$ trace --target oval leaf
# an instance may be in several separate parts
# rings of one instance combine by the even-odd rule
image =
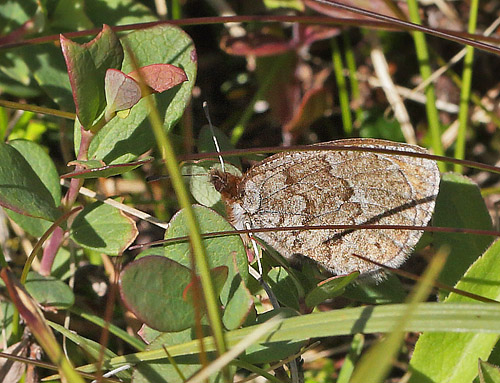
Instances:
[[[33,168],[16,149],[7,144],[0,143],[0,178],[0,205],[21,214],[45,219],[51,221],[55,221],[60,215],[53,197]]]
[[[110,255],[120,255],[136,239],[138,232],[135,223],[132,219],[116,208],[100,202],[96,202],[87,206],[76,216],[71,229],[71,233],[73,240],[83,247],[101,252]]]
[[[167,332],[174,331],[180,331],[195,325],[194,306],[183,298],[184,291],[191,281],[191,271],[186,267],[165,257],[157,256],[147,256],[128,264],[121,273],[119,282],[122,299],[126,305],[138,318],[149,326],[159,331]]]
[[[32,168],[52,196],[56,207],[60,206],[61,196],[61,188],[59,182],[59,177],[54,163],[50,157],[42,147],[34,142],[25,140],[14,140],[9,142],[9,145],[15,148],[24,158]],[[19,214],[11,210],[6,210],[6,212],[12,220],[13,220],[28,233],[36,237],[42,236],[44,232],[48,230],[52,223],[42,219]]]
[[[188,78],[184,70],[174,65],[168,64],[152,64],[140,68],[139,71],[132,71],[127,75],[139,82],[142,78],[142,81],[155,92],[160,93],[172,88],[188,80]]]
[[[28,274],[25,286],[27,290],[38,303],[44,306],[59,309],[64,309],[72,306],[74,302],[74,294],[68,285],[52,276],[43,276],[33,271]]]
[[[239,236],[226,236],[228,237],[208,238],[203,240],[207,253],[210,269],[220,266],[227,266],[229,271],[227,281],[221,293],[221,302],[227,308],[231,302],[231,307],[233,311],[231,316],[226,318],[232,318],[232,321],[225,321],[226,314],[224,314],[223,319],[225,326],[231,329],[240,325],[248,313],[253,302],[249,297],[245,285],[249,280],[248,263],[245,249]],[[195,205],[193,208],[199,223],[201,233],[234,230],[232,226],[222,217],[212,210],[202,206]],[[190,246],[188,242],[166,244],[164,255],[187,267],[190,267]],[[185,212],[182,210],[173,217],[165,234],[165,239],[188,236],[188,229]]]

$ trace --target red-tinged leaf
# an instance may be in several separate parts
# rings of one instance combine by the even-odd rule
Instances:
[[[85,129],[89,129],[95,120],[102,112],[106,106],[104,82],[106,71],[111,68],[120,68],[123,60],[123,49],[117,37],[109,26],[104,25],[102,31],[91,41],[85,44],[78,44],[66,38],[62,35],[60,37],[61,46],[67,67],[78,119]]]
[[[188,78],[184,70],[174,65],[168,64],[152,64],[140,68],[139,70],[140,76],[135,70],[127,74],[138,82],[142,79],[155,93],[161,93],[174,87],[188,80]]]
[[[99,83],[95,75],[96,71],[95,65],[89,52],[80,45],[75,43],[61,35],[60,40],[61,46],[66,63],[76,109],[76,113],[81,124],[86,128],[90,128],[96,117],[101,104],[104,105],[104,97],[101,97],[101,93],[99,89]]]
[[[218,297],[219,296],[223,288],[228,276],[229,268],[226,266],[220,266],[210,270],[211,277],[214,283],[215,293]],[[194,284],[192,280],[186,287],[183,293],[183,300],[193,305],[196,301],[194,298]],[[197,281],[201,294],[203,294],[201,290],[201,282],[199,277],[197,277],[198,281]]]
[[[285,132],[298,132],[308,128],[315,120],[323,116],[326,110],[332,107],[332,99],[331,92],[324,88],[318,88],[314,89],[310,89],[303,98],[299,108],[296,111],[292,119],[282,127]]]
[[[288,121],[293,117],[294,110],[300,102],[301,98],[301,84],[296,76],[297,72],[298,58],[296,51],[289,51],[282,55],[277,57],[257,57],[257,77],[261,86],[268,76],[269,71],[274,69],[279,59],[279,67],[271,85],[266,93],[265,99],[269,102],[270,110],[273,119],[276,124],[282,125]]]
[[[226,36],[221,39],[220,46],[227,54],[239,56],[245,56],[252,55],[258,57],[276,55],[285,52],[293,48],[293,43],[284,39],[283,37],[269,34],[257,33],[250,33],[241,37],[234,37]]]
[[[153,161],[153,158],[148,158],[141,160],[128,163],[110,165],[106,165],[103,161],[98,160],[80,161],[72,161],[68,163],[68,166],[77,165],[82,166],[84,170],[74,171],[63,175],[59,178],[80,178],[84,179],[104,177],[109,177],[125,173],[145,164]]]
[[[228,278],[220,294],[221,303],[225,307],[223,319],[224,325],[229,329],[234,329],[236,325],[242,323],[247,316],[253,301],[249,296],[246,286],[250,277],[248,271],[248,263],[244,246],[239,236],[230,236],[217,238],[207,238],[203,240],[207,253],[210,270],[224,265],[228,270]],[[224,218],[212,210],[198,205],[193,205],[193,209],[200,226],[200,233],[231,230],[235,229]],[[191,248],[188,242],[170,243],[164,247],[164,255],[170,259],[174,260],[187,267],[190,267]],[[182,237],[189,234],[185,209],[181,210],[172,217],[165,235],[165,239]]]
[[[340,9],[328,4],[319,3],[314,0],[304,0],[306,6],[316,11],[317,12],[331,17],[351,19],[374,20],[372,18]],[[397,17],[384,0],[336,0],[340,3],[352,6],[366,10],[393,17]],[[400,2],[397,4],[403,12],[408,16],[408,7]]]
[[[31,34],[37,33],[41,32],[44,28],[46,20],[44,15],[40,7],[38,7],[36,13],[30,19],[23,23],[20,27],[13,30],[9,33],[1,37],[0,38],[0,44],[2,45],[12,43],[23,40],[24,36]]]
[[[340,34],[342,28],[319,25],[307,25],[299,24],[299,44],[302,46],[308,46],[314,42],[322,40],[329,39],[336,36]]]
[[[105,79],[106,110],[106,114],[109,115],[121,110],[129,109],[136,104],[141,98],[141,90],[139,84],[131,77],[119,70],[115,69],[107,69]]]
[[[154,95],[159,111],[165,132],[169,132],[182,116],[185,108],[191,98],[197,69],[196,53],[193,42],[189,36],[179,28],[171,25],[159,25],[152,28],[137,30],[122,37],[122,41],[134,52],[141,52],[141,55],[134,54],[140,62],[140,66],[159,63],[167,63],[183,68],[190,79],[181,85],[163,93]],[[130,115],[125,119],[114,118],[101,129],[93,139],[89,148],[88,158],[102,159],[108,164],[118,164],[132,161],[156,145],[152,129],[144,129],[149,111],[146,100],[142,100],[130,110]],[[132,65],[132,60],[128,55],[123,63],[122,72],[129,73],[135,69]],[[75,124],[75,148],[78,152],[80,138],[80,124]],[[123,113],[118,111],[117,115]]]
[[[182,297],[186,287],[191,282],[191,271],[186,267],[165,257],[155,256],[146,256],[128,264],[121,273],[119,280],[121,296],[126,306],[142,321],[152,328],[162,332],[179,331],[186,329],[194,325],[195,321],[195,310],[192,304],[185,301]]]

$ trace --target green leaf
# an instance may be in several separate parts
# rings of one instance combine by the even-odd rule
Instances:
[[[34,16],[37,9],[37,2],[33,0],[28,0],[21,3],[17,1],[12,0],[8,1],[2,1],[0,4],[0,34],[2,35],[7,34],[20,27]]]
[[[116,26],[137,23],[142,23],[150,21],[158,21],[157,17],[154,16],[149,8],[143,4],[134,0],[109,0],[105,1],[97,0],[85,0],[85,6],[86,12],[96,25],[106,24]]]
[[[58,174],[55,166],[48,154],[44,151],[42,147],[32,141],[20,140],[13,140],[8,143],[17,150],[31,166],[49,192],[50,192],[57,208],[60,204],[61,198],[61,191]],[[19,214],[11,210],[6,210],[9,217],[28,233],[36,237],[42,236],[44,232],[48,230],[52,223],[45,220]]]
[[[35,96],[40,92],[32,77],[32,75],[27,64],[16,52],[11,51],[9,52],[4,52],[0,57],[0,72],[2,75],[0,78],[0,89],[19,97],[31,97]]]
[[[51,194],[32,166],[26,161],[22,154],[13,147],[7,144],[0,143],[0,177],[0,205],[21,214],[46,219],[44,220],[55,221],[60,215],[56,202]]]
[[[220,266],[227,266],[229,270],[228,279],[221,293],[221,302],[226,308],[223,318],[223,322],[226,328],[232,329],[241,325],[252,307],[253,301],[245,286],[249,280],[247,255],[240,237],[236,235],[216,238],[207,238],[203,240],[207,253],[210,269]],[[197,205],[193,205],[194,211],[199,223],[201,233],[209,233],[221,231],[230,231],[234,229],[225,219],[210,209]],[[191,266],[190,255],[190,246],[188,242],[167,244],[164,249],[165,256],[187,267]],[[165,239],[187,236],[189,233],[185,213],[182,209],[173,217],[165,234]]]
[[[168,133],[180,118],[191,96],[191,92],[195,82],[197,65],[196,52],[191,38],[178,27],[164,25],[147,29],[134,31],[121,39],[135,54],[140,66],[161,63],[167,63],[183,68],[188,77],[188,81],[163,93],[149,96],[155,98],[156,104],[163,119],[164,128]],[[107,164],[124,163],[129,162],[157,145],[147,119],[148,113],[147,100],[143,99],[132,108],[129,116],[125,119],[113,119],[100,130],[93,139],[89,149],[88,158],[102,160]],[[122,68],[123,72],[127,73],[133,70],[130,58],[126,55]],[[78,122],[75,126],[75,150],[78,151],[80,130]]]
[[[109,205],[100,202],[96,202],[86,206],[76,217],[71,228],[71,235],[73,240],[83,247],[89,249],[98,251],[110,255],[121,255],[125,249],[131,245],[137,236],[138,232],[134,220],[127,216],[121,211]]]
[[[47,307],[52,307],[58,309],[65,309],[72,306],[74,303],[74,294],[68,285],[54,277],[50,276],[43,276],[31,270],[28,275],[25,286],[26,289],[35,300],[40,304]]]
[[[319,283],[316,288],[311,291],[306,297],[305,302],[308,307],[312,308],[328,299],[330,299],[340,295],[345,291],[345,287],[351,283],[355,279],[359,276],[359,272],[354,272],[344,276],[335,276],[328,279]]]
[[[152,161],[151,156],[142,160],[132,162],[123,164],[106,165],[101,161],[96,160],[82,161],[77,160],[69,162],[68,165],[78,165],[83,167],[83,170],[76,171],[65,174],[60,178],[78,178],[82,179],[105,178],[126,173],[134,169]]]
[[[57,208],[60,204],[61,196],[61,190],[58,173],[55,165],[51,158],[43,148],[35,142],[24,140],[10,140],[9,145],[15,148],[25,159],[30,165],[52,196]]]
[[[46,44],[41,45],[31,45],[27,47],[20,48],[18,51],[23,60],[29,68],[34,78],[38,84],[43,90],[50,97],[64,110],[74,112],[75,106],[72,95],[71,88],[64,59],[60,49],[54,45]]]
[[[142,321],[154,329],[165,332],[180,331],[193,326],[195,322],[195,313],[194,306],[189,302],[185,300],[183,296],[187,287],[191,281],[191,271],[186,267],[168,258],[157,256],[148,256],[139,259],[127,265],[120,275],[120,289],[122,298],[128,308]]]
[[[376,283],[369,280],[364,283],[354,284],[348,286],[343,294],[346,298],[365,303],[375,304],[399,303],[403,302],[406,296],[404,287],[403,286],[398,278],[391,274],[387,274],[386,278],[380,282]]]
[[[492,230],[491,218],[477,185],[466,177],[459,174],[447,173],[442,176],[433,219],[433,226],[440,227],[465,228],[488,230]],[[450,255],[444,268],[439,277],[439,282],[452,286],[458,281],[469,267],[485,250],[492,242],[493,237],[461,233],[437,233],[433,233],[435,249],[446,245],[450,250]],[[446,296],[446,292],[442,292],[442,298]]]
[[[62,35],[60,37],[61,46],[68,70],[73,97],[75,103],[78,119],[86,130],[90,128],[96,119],[103,111],[106,105],[104,83],[105,74],[107,69],[114,68],[120,68],[123,58],[123,49],[117,37],[108,25],[104,25],[102,30],[91,42],[84,44],[78,44],[66,38]]]
[[[413,373],[410,382],[447,382],[451,383],[456,382],[472,381],[476,375],[477,358],[486,359],[499,338],[499,333],[483,333],[465,332],[463,333],[425,333],[421,335],[418,341],[409,367]],[[462,290],[496,300],[500,299],[500,264],[498,260],[500,256],[500,241],[497,241],[472,265],[464,276],[455,287]],[[453,303],[471,302],[471,299],[452,292],[441,306],[446,307]]]
[[[95,26],[85,13],[86,9],[84,0],[59,0],[55,9],[51,17],[51,28],[54,28],[58,30],[82,30],[95,28]]]
[[[273,292],[280,303],[287,307],[292,308],[297,311],[300,311],[299,302],[299,294],[295,285],[293,281],[286,270],[282,267],[276,267],[271,269],[267,275],[267,281]]]
[[[479,360],[479,375],[480,383],[500,383],[500,368],[497,366],[491,364],[480,359]]]

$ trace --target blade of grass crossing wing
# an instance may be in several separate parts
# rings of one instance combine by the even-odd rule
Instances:
[[[382,382],[389,371],[393,361],[397,354],[405,334],[404,329],[407,322],[418,309],[417,304],[427,299],[435,281],[445,263],[448,251],[441,249],[434,257],[423,275],[421,280],[416,286],[409,297],[407,308],[401,317],[397,322],[392,332],[382,341],[373,346],[361,359],[359,363],[356,367],[352,376],[351,383],[359,383],[366,382],[368,378],[372,382]]]

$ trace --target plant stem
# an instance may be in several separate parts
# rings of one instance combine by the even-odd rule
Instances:
[[[436,97],[433,84],[429,84],[426,88],[425,92],[426,96],[426,109],[431,138],[433,152],[437,155],[444,155],[444,152],[441,140],[440,124],[438,112],[436,106]],[[422,79],[425,81],[432,73],[429,62],[429,52],[426,42],[425,35],[421,32],[412,32],[412,34],[414,41]],[[411,21],[416,24],[420,24],[421,23],[418,6],[416,0],[409,0],[407,1]],[[440,170],[445,171],[445,163],[439,163]]]
[[[349,102],[349,96],[347,91],[347,87],[344,75],[344,69],[339,45],[336,38],[331,38],[332,60],[332,64],[335,75],[336,80],[338,89],[339,103],[340,103],[344,132],[347,136],[351,136],[353,131],[352,124],[351,112]]]
[[[43,255],[41,261],[40,273],[43,275],[50,275],[50,274],[55,257],[61,245],[64,238],[64,230],[58,226],[54,231],[43,251]],[[82,187],[84,182],[83,179],[72,178],[70,186],[66,194],[62,200],[62,205],[65,212],[69,211],[72,207],[77,199],[80,188]],[[83,161],[88,159],[88,150],[94,134],[89,129],[88,131],[81,127],[81,138],[79,151],[77,157],[78,160]],[[71,226],[73,217],[68,218],[67,231]],[[77,165],[74,171],[82,170],[83,166]]]
[[[349,77],[351,90],[351,99],[354,103],[355,107],[354,105],[356,119],[354,123],[354,127],[358,128],[363,118],[363,113],[360,107],[361,97],[357,76],[357,72],[356,63],[351,41],[348,33],[343,33],[342,36],[343,36],[345,53],[346,65],[348,69],[349,73]]]
[[[464,67],[462,76],[462,80],[459,115],[458,114],[459,125],[455,149],[455,158],[461,159],[465,159],[465,149],[467,128],[469,111],[469,102],[471,93],[472,75],[472,68],[474,56],[474,48],[471,46],[467,46],[464,61]],[[479,0],[471,0],[468,29],[468,32],[472,33],[476,29]],[[455,164],[454,171],[461,173],[463,169],[462,165]]]

